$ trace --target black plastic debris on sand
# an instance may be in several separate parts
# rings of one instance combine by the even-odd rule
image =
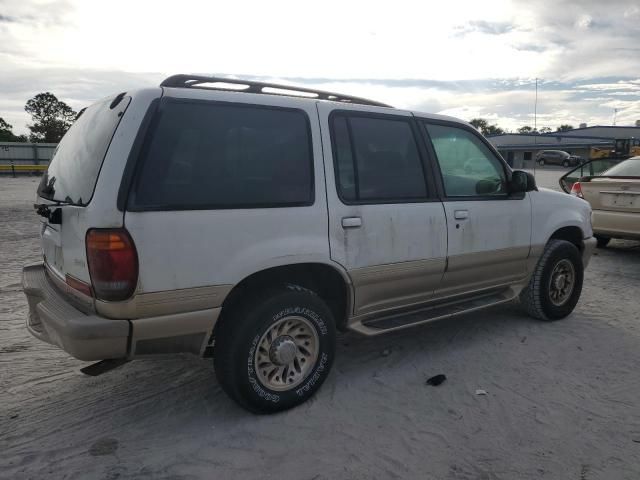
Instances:
[[[427,379],[426,384],[433,386],[438,386],[442,384],[447,378],[446,375],[442,374],[438,374]]]

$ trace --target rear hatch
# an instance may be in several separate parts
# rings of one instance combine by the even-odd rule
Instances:
[[[37,203],[47,205],[50,214],[42,219],[40,232],[43,255],[49,271],[68,283],[74,279],[89,284],[90,280],[86,260],[85,239],[87,228],[85,210],[91,201],[104,159],[115,132],[131,100],[130,97],[121,94],[85,108],[81,113],[55,150],[50,164],[39,185]]]
[[[593,210],[599,210],[632,213],[640,213],[640,179],[626,179],[618,178],[596,177],[587,182],[581,182],[581,188],[584,199],[590,203]]]

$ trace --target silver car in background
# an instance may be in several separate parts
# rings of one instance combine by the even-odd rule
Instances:
[[[562,165],[563,167],[576,166],[580,164],[580,160],[578,156],[571,155],[567,152],[560,150],[542,150],[536,154],[536,162],[541,166],[547,164],[558,165]]]

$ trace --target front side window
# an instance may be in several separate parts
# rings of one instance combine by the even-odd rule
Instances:
[[[313,168],[309,126],[306,114],[298,110],[209,102],[187,102],[170,100],[163,104],[142,152],[142,166],[131,201],[134,208],[179,209],[274,207],[308,205],[313,203]]]
[[[422,163],[411,125],[407,120],[394,117],[389,118],[339,114],[332,117],[332,135],[338,192],[345,202],[407,202],[424,200],[427,196],[427,191]]]
[[[426,127],[437,157],[443,179],[445,194],[450,197],[489,196],[505,195],[507,191],[505,171],[501,162],[477,136],[463,128],[425,123]]]

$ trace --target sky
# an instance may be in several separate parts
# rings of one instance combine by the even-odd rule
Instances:
[[[189,1],[0,0],[0,116],[14,126],[14,134],[28,133],[29,116],[24,111],[25,102],[39,92],[49,91],[78,110],[109,94],[155,85],[174,73],[198,73],[300,85],[371,98],[401,108],[452,115],[466,120],[481,117],[510,131],[534,123],[535,82],[538,77],[537,127],[555,128],[561,124],[610,125],[615,118],[617,125],[633,125],[640,117],[640,2],[636,0],[586,0],[404,1],[261,1],[245,0],[241,2]]]

